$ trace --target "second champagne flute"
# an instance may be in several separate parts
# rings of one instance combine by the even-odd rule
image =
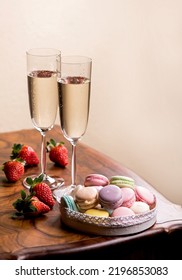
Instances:
[[[84,135],[87,128],[89,114],[90,100],[91,76],[92,59],[84,56],[63,56],[61,59],[61,67],[60,72],[58,78],[59,102],[59,107],[61,127],[64,136],[72,145],[72,154],[71,177],[71,185],[62,187],[59,189],[54,191],[54,195],[59,202],[61,198],[65,194],[70,194],[76,185],[76,145],[78,141]]]
[[[41,175],[43,175],[43,180],[50,185],[51,188],[54,189],[61,186],[65,181],[61,178],[53,178],[46,174],[46,132],[52,129],[54,125],[56,118],[58,107],[58,91],[57,80],[58,70],[60,66],[61,57],[61,53],[59,50],[46,48],[38,48],[27,51],[27,70],[28,86],[29,106],[31,118],[33,124],[36,129],[40,132],[42,140],[41,147]],[[25,187],[29,187],[26,181],[27,179],[26,177],[23,182]],[[40,176],[36,174],[28,177],[34,178]]]

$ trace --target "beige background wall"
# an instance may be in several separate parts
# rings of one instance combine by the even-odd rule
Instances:
[[[49,1],[41,0],[0,0],[0,87],[0,132],[15,130],[26,128],[32,128],[28,107],[26,76],[26,60],[25,53],[27,49],[35,47],[51,47],[61,49],[63,55],[72,54],[86,55],[93,58],[92,90],[90,116],[88,128],[82,141],[109,155],[136,172],[153,185],[171,201],[182,204],[182,15],[182,0],[63,0],[53,0]]]

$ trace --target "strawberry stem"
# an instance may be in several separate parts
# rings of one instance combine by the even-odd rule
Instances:
[[[11,159],[15,159],[17,157],[23,146],[23,144],[17,144],[15,143],[12,148],[12,152],[10,156]]]

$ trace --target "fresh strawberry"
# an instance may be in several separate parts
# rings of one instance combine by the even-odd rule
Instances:
[[[51,161],[60,166],[65,167],[68,163],[68,149],[65,147],[64,142],[62,142],[56,143],[54,139],[50,139],[50,142],[47,142],[47,150],[49,153],[49,157]]]
[[[50,207],[42,202],[35,196],[30,195],[26,195],[25,191],[23,189],[21,192],[21,198],[19,198],[12,204],[17,211],[13,216],[14,217],[24,216],[25,217],[33,217],[46,213],[50,211]]]
[[[49,212],[51,210],[49,206],[41,201],[35,196],[34,195],[31,199],[31,204],[34,208],[35,206],[36,211],[34,213],[36,216],[42,214]]]
[[[17,181],[23,176],[24,172],[24,164],[25,164],[23,160],[16,158],[18,159],[11,160],[4,163],[2,169],[4,172],[8,181],[11,182],[15,182]]]
[[[38,156],[32,147],[27,145],[21,144],[14,144],[12,148],[12,153],[10,157],[11,159],[20,158],[26,162],[26,166],[34,166],[39,164],[39,160]]]
[[[53,197],[52,192],[49,186],[49,185],[44,182],[43,181],[43,175],[40,175],[40,176],[33,179],[29,177],[28,177],[26,181],[30,187],[29,192],[30,190],[30,194],[37,196],[39,199],[41,201],[48,205],[51,209],[54,206],[55,202],[54,198]]]

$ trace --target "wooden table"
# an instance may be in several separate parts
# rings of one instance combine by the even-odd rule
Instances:
[[[52,211],[45,215],[34,219],[20,220],[15,220],[10,217],[14,212],[12,204],[19,196],[20,190],[24,188],[21,180],[15,183],[8,183],[2,170],[0,172],[0,259],[104,259],[178,259],[177,251],[181,252],[182,248],[182,211],[181,206],[172,203],[166,199],[150,185],[145,181],[134,173],[112,159],[93,149],[79,142],[77,150],[77,183],[83,184],[84,177],[90,173],[98,173],[103,174],[109,177],[113,175],[119,174],[132,177],[138,185],[142,185],[150,189],[157,196],[157,221],[155,225],[143,232],[128,236],[123,236],[111,237],[90,235],[75,231],[61,224],[59,206],[57,202]],[[39,155],[41,138],[39,133],[34,129],[0,134],[0,165],[8,160],[14,143],[18,143],[31,145]],[[66,183],[70,184],[71,164],[64,168],[56,167],[47,157],[47,170],[49,174],[64,177]],[[53,138],[57,141],[64,141],[69,150],[69,158],[71,158],[71,148],[69,143],[67,143],[61,134],[59,126],[55,126],[47,135],[47,140]],[[39,167],[34,167],[26,170],[25,176],[35,173],[39,174]]]

